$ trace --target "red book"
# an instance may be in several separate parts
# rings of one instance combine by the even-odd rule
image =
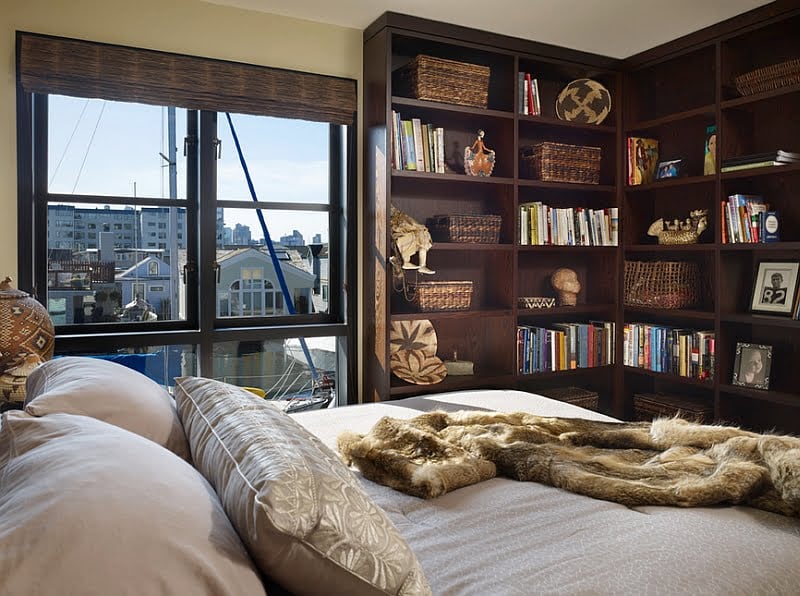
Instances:
[[[532,82],[530,73],[525,73],[525,79],[527,83],[527,98],[526,98],[528,105],[528,114],[532,115],[536,115],[533,99]]]

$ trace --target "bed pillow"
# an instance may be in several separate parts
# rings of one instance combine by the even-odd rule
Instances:
[[[5,413],[0,436],[0,451],[10,454],[0,470],[0,581],[2,594],[36,594],[41,596],[126,594],[261,595],[266,594],[259,574],[207,481],[191,465],[149,440],[112,425],[85,416],[54,414],[38,418],[19,411]]]
[[[176,410],[174,400],[164,388],[143,374],[118,363],[89,357],[62,357],[43,363],[28,376],[24,411],[35,416],[42,416],[54,413],[67,413],[84,415],[110,423],[145,437],[165,447],[185,459],[189,458],[188,444]]]
[[[214,486],[229,517],[260,569],[292,593],[318,593],[322,585],[326,594],[361,595],[409,595],[430,594],[430,589],[414,553],[384,513],[363,490],[357,478],[329,448],[278,408],[239,387],[208,379],[185,377],[176,380],[176,399],[179,413],[188,437],[194,464]]]

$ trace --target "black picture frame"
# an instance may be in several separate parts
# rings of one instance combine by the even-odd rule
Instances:
[[[675,160],[659,162],[656,171],[656,179],[660,180],[663,179],[680,177],[684,175],[684,164],[682,159],[677,159]]]
[[[769,389],[772,359],[772,346],[768,345],[737,342],[735,356],[732,384],[742,386],[766,390]]]
[[[782,316],[792,316],[798,288],[798,279],[800,275],[800,261],[762,261],[758,263],[755,275],[751,297],[750,311],[754,313]]]

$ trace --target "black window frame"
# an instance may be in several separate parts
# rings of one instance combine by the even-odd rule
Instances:
[[[27,92],[17,84],[18,203],[18,287],[45,301],[47,289],[47,225],[48,203],[58,202],[186,208],[187,266],[184,275],[187,288],[186,320],[171,321],[77,324],[56,327],[56,353],[94,352],[162,346],[195,346],[198,375],[211,376],[213,345],[223,342],[336,336],[340,358],[336,392],[350,403],[357,402],[356,293],[357,275],[356,265],[356,113],[351,124],[329,124],[329,310],[327,314],[293,315],[282,317],[248,317],[219,319],[216,315],[216,283],[214,265],[216,254],[216,208],[245,207],[231,201],[217,202],[216,173],[217,111],[187,110],[187,182],[185,199],[50,194],[47,187],[48,94]],[[285,209],[287,204],[259,203],[260,207]],[[288,204],[291,209],[308,210],[308,204]],[[196,288],[191,300],[189,288]],[[196,239],[190,236],[196,230]]]

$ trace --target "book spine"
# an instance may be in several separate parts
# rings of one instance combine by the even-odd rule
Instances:
[[[414,147],[414,139],[413,126],[411,120],[403,120],[401,122],[403,126],[403,131],[405,163],[405,170],[416,171],[417,167],[417,162]]]
[[[420,172],[426,171],[425,165],[424,148],[423,142],[421,120],[418,118],[412,118],[412,130],[415,155],[416,170]]]

